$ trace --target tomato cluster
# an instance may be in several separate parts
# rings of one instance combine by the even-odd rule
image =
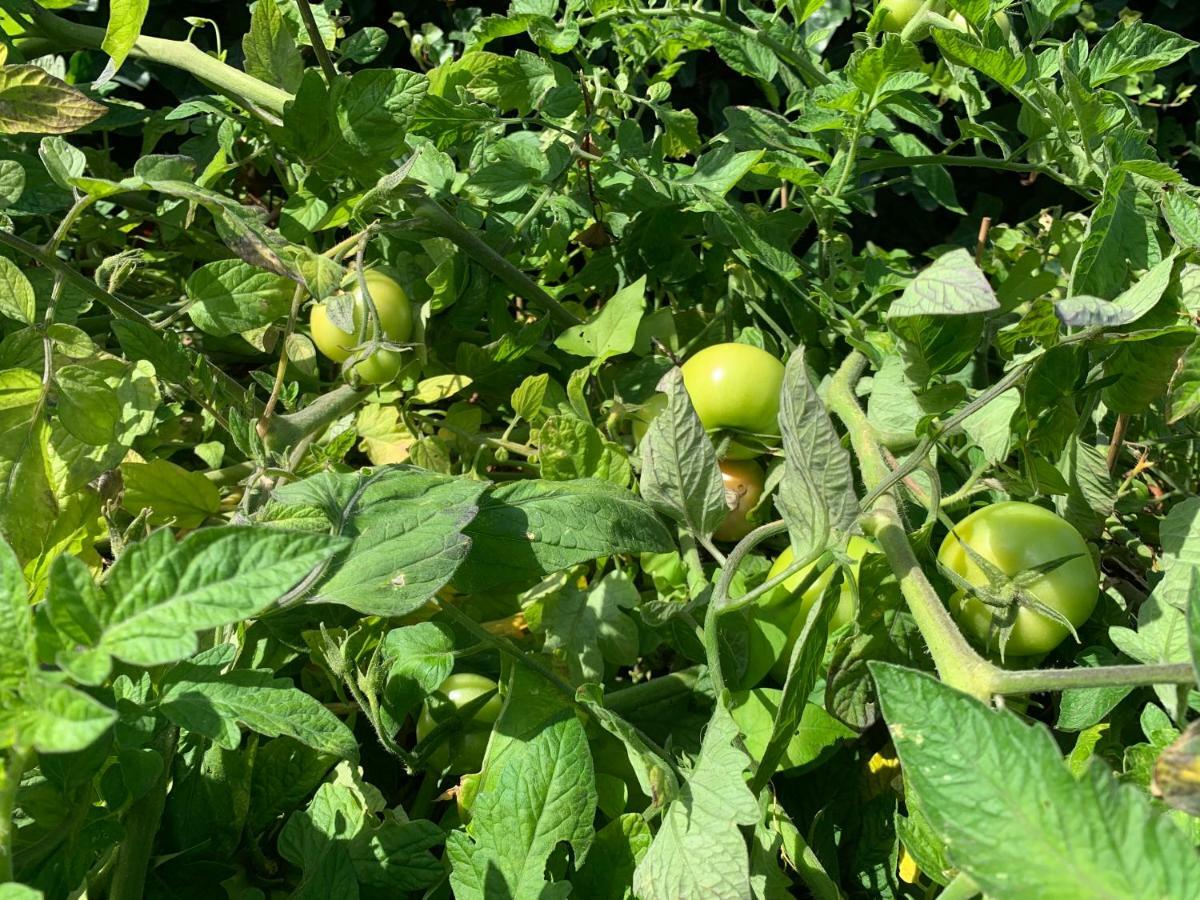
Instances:
[[[377,270],[367,270],[364,277],[382,334],[375,333],[372,326],[366,329],[366,340],[378,339],[401,343],[408,341],[412,334],[413,320],[411,305],[402,287],[389,276]],[[346,362],[354,347],[361,343],[356,332],[362,329],[366,306],[361,286],[356,283],[352,291],[354,334],[339,328],[329,317],[326,304],[315,304],[310,313],[310,328],[313,341],[322,354],[335,362]],[[354,365],[355,374],[366,384],[385,384],[395,380],[403,363],[402,352],[381,347]]]

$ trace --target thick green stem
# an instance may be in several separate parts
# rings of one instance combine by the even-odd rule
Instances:
[[[664,675],[606,694],[604,700],[605,707],[620,714],[639,709],[649,705],[685,697],[695,692],[705,672],[705,666],[700,665]]]
[[[1196,672],[1190,663],[1173,664],[1108,666],[1098,667],[1079,667],[1067,669],[1004,670],[996,669],[991,675],[990,691],[999,694],[1023,694],[1044,691],[1105,686],[1147,686],[1172,684],[1191,685],[1196,683]]]
[[[948,883],[938,895],[938,900],[969,900],[979,896],[981,892],[977,884],[966,873],[960,872]]]
[[[132,804],[123,821],[125,832],[113,874],[109,896],[110,900],[141,900],[144,892],[146,877],[165,803],[178,736],[178,729],[173,726],[164,729],[154,744],[163,761],[163,769],[154,786],[144,795]]]
[[[15,804],[16,796],[22,778],[32,759],[32,752],[14,748],[7,751],[4,768],[0,772],[0,885],[12,881],[14,876],[13,865],[13,841],[14,833],[12,816]]]
[[[169,65],[187,72],[254,112],[261,110],[280,116],[285,106],[292,98],[290,94],[220,61],[188,42],[144,36],[138,38],[130,52],[132,57]],[[103,29],[75,23],[35,6],[33,14],[33,35],[53,40],[60,50],[72,47],[97,49],[101,47],[105,33]]]
[[[354,408],[370,392],[347,385],[343,385],[318,398],[302,409],[287,415],[271,418],[264,440],[269,449],[279,450],[296,445],[305,438],[317,433]]]

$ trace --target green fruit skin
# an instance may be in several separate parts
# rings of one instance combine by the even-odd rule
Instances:
[[[704,348],[682,364],[681,370],[685,387],[697,414],[705,428],[710,431],[724,429],[747,432],[754,435],[775,436],[779,434],[778,416],[780,395],[784,374],[784,364],[764,350],[746,344],[726,343]],[[748,448],[740,447],[736,453],[731,446],[726,458],[743,459],[757,454]]]
[[[770,672],[777,681],[782,682],[786,677],[790,656],[810,611],[834,577],[837,567],[831,566],[821,573],[805,592],[797,597],[792,595],[812,570],[814,562],[792,576],[753,605],[748,614],[748,661],[746,671],[736,687],[746,689],[756,686]],[[853,621],[855,610],[854,594],[848,582],[844,582],[830,622],[831,632]],[[857,582],[863,556],[879,550],[873,542],[858,536],[851,536],[846,553],[857,562],[852,569]],[[768,574],[768,579],[778,576],[792,564],[794,556],[789,546],[778,557]]]
[[[1005,12],[1001,11],[993,14],[993,20],[999,28],[1006,40],[1011,36],[1012,30],[1011,20]],[[947,17],[957,30],[965,33],[970,30],[966,19],[958,11],[954,11]]]
[[[878,0],[877,6],[883,7],[886,11],[882,24],[883,30],[895,33],[901,32],[922,6],[923,0]]]
[[[668,401],[666,394],[659,393],[654,395],[641,406],[635,413],[631,414],[631,430],[636,444],[640,444],[654,419],[666,408]],[[747,460],[752,459],[760,455],[760,451],[745,446],[735,441],[729,441],[724,459],[741,460]]]
[[[1049,561],[1077,554],[1076,558],[1039,577],[1027,590],[1043,604],[1060,612],[1077,628],[1087,621],[1097,605],[1100,579],[1088,547],[1080,533],[1067,521],[1051,511],[1031,503],[1008,501],[985,506],[964,518],[942,544],[938,554],[939,562],[974,585],[987,586],[987,576],[967,555],[961,541],[1010,577]],[[1045,654],[1059,645],[1070,633],[1066,627],[1028,608],[1020,608],[1004,651],[1005,655],[1022,656]],[[976,598],[959,591],[950,599],[951,612],[967,633],[985,645],[990,639],[993,610]]]
[[[481,767],[490,736],[491,728],[499,716],[502,705],[502,698],[496,693],[469,719],[465,720],[458,732],[450,735],[429,758],[430,765],[436,770],[455,775],[477,771]],[[424,740],[437,725],[455,715],[458,709],[484,694],[497,689],[497,683],[486,677],[472,673],[457,673],[449,676],[435,691],[452,705],[441,705],[435,708],[428,703],[423,704],[416,726],[417,741]]]
[[[413,324],[411,304],[400,285],[382,272],[371,270],[364,275],[385,338],[401,344],[411,338]],[[339,329],[329,318],[325,304],[316,304],[310,312],[310,330],[313,341],[322,354],[340,364],[349,358],[351,349],[357,342],[356,334]],[[363,381],[369,384],[384,384],[394,379],[402,366],[402,356],[398,351],[380,350],[356,364],[355,371]],[[356,331],[361,326],[365,305],[360,289],[356,286],[353,291],[354,302],[353,318]]]

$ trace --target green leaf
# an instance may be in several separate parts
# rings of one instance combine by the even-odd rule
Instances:
[[[640,598],[636,587],[628,576],[618,572],[610,572],[587,590],[581,591],[569,585],[544,600],[538,630],[545,634],[544,650],[560,651],[565,658],[572,680],[577,684],[604,681],[605,661],[614,665],[632,665],[638,658],[638,633],[636,623],[624,610],[636,607]]]
[[[118,71],[139,37],[144,20],[149,7],[149,0],[109,0],[109,17],[101,47],[111,58],[111,70],[113,74]]]
[[[152,524],[174,523],[177,527],[196,528],[207,518],[220,511],[220,493],[215,484],[198,472],[187,470],[164,459],[155,459],[148,463],[125,463],[120,466],[124,484],[123,507],[135,514],[144,509],[151,509],[149,520]]]
[[[1110,382],[1103,390],[1102,397],[1106,406],[1114,412],[1135,414],[1143,412],[1153,403],[1165,395],[1182,356],[1195,341],[1196,331],[1190,325],[1165,330],[1131,334],[1121,342],[1113,354],[1104,361],[1103,372]]]
[[[35,310],[35,299],[33,287],[17,265],[6,257],[0,257],[0,314],[27,324],[33,324]]]
[[[269,670],[226,668],[235,655],[233,645],[221,645],[190,660],[178,663],[164,676],[158,709],[169,719],[182,727],[210,738],[219,746],[235,751],[242,743],[238,724],[269,737],[287,736],[319,752],[354,761],[358,760],[358,743],[350,729],[315,697],[297,688],[288,678],[276,678]]]
[[[638,328],[645,308],[645,294],[646,280],[644,276],[620,290],[609,299],[598,312],[582,325],[570,327],[561,333],[554,343],[558,348],[574,355],[595,359],[598,363],[631,350],[634,345]]]
[[[50,429],[41,413],[41,376],[25,369],[0,370],[0,485],[0,533],[23,562],[40,555],[43,539],[60,511],[49,479],[49,451]]]
[[[337,80],[331,93],[330,100],[342,140],[359,153],[371,158],[390,157],[401,144],[416,110],[428,88],[428,81],[424,75],[399,69],[368,69],[358,71],[347,81]]]
[[[541,475],[544,479],[562,481],[583,478],[598,478],[626,488],[632,477],[632,469],[623,447],[605,439],[597,427],[573,416],[551,416],[537,429],[538,462]]]
[[[0,210],[17,204],[21,198],[25,189],[26,179],[24,168],[16,160],[2,159],[0,163]]]
[[[544,404],[550,379],[547,373],[527,376],[513,392],[511,398],[511,402],[514,412],[519,416],[527,421],[533,421],[539,414]]]
[[[670,534],[646,503],[629,492],[594,478],[563,482],[528,480],[501,485],[483,497],[478,516],[463,531],[472,542],[471,549],[454,581],[465,592],[492,590],[501,585],[533,584],[545,575],[603,556],[622,553],[664,552],[675,547]]]
[[[1138,20],[1123,21],[1107,32],[1089,54],[1086,71],[1092,88],[1118,78],[1154,71],[1181,59],[1200,45],[1150,23]]]
[[[1162,259],[1154,229],[1153,207],[1137,189],[1133,180],[1123,170],[1113,170],[1107,177],[1102,198],[1093,211],[1071,273],[1069,296],[1090,295],[1103,298],[1116,296],[1126,287],[1130,269],[1149,269]]]
[[[135,438],[148,432],[153,425],[153,414],[158,405],[158,390],[153,368],[149,362],[140,360],[132,366],[115,359],[99,359],[82,364],[62,366],[56,373],[55,382],[58,389],[59,419],[64,429],[79,441],[97,446],[114,443],[126,448],[132,445]]]
[[[1055,311],[1061,321],[1067,326],[1087,326],[1091,325],[1118,326],[1132,323],[1151,311],[1158,303],[1169,285],[1173,272],[1176,256],[1172,254],[1153,267],[1132,286],[1110,303],[1093,297],[1075,296],[1054,303]]]
[[[1200,410],[1200,343],[1193,343],[1184,353],[1179,365],[1172,378],[1169,389],[1168,402],[1169,414],[1167,423],[1173,425]]]
[[[799,718],[795,723],[775,770],[782,771],[809,765],[820,759],[838,745],[856,736],[856,732],[833,717],[818,703],[806,702]],[[738,692],[731,697],[731,713],[744,740],[747,752],[755,763],[760,762],[772,736],[776,716],[779,710],[782,690],[760,687],[750,691]]]
[[[27,588],[18,559],[6,542],[0,539],[0,706],[6,693],[15,690],[36,667],[36,657],[32,613]]]
[[[789,357],[781,390],[779,419],[785,456],[777,503],[788,528],[789,539],[797,560],[808,559],[826,547],[831,532],[836,536],[852,530],[858,514],[858,501],[855,495],[850,459],[810,378],[805,349],[801,344]]]
[[[242,38],[242,46],[245,59],[244,68],[250,75],[293,94],[299,87],[304,68],[304,62],[298,51],[290,26],[281,11],[279,3],[274,0],[258,0],[252,10],[249,30]]]
[[[0,747],[15,746],[33,749],[40,753],[70,753],[84,750],[104,735],[117,719],[116,713],[87,694],[55,679],[49,674],[37,673],[30,676],[21,687],[19,698],[0,717]]]
[[[678,368],[673,368],[658,385],[667,395],[667,407],[654,418],[641,441],[641,473],[639,485],[641,496],[659,513],[681,523],[693,534],[707,538],[718,528],[729,511],[713,445],[693,407]]]
[[[402,467],[385,467],[369,473],[325,473],[281,487],[272,497],[282,513],[318,509],[334,533],[351,539],[345,550],[335,558],[311,592],[312,600],[342,604],[359,611],[384,615],[402,615],[420,607],[453,576],[471,546],[465,528],[476,515],[483,483]]]
[[[432,622],[423,622],[393,629],[386,634],[380,645],[382,664],[387,670],[385,694],[389,714],[399,723],[425,697],[436,689],[454,670],[454,649],[453,636],[444,627]]]
[[[704,897],[713,900],[747,900],[751,898],[748,845],[738,826],[755,824],[759,817],[757,802],[745,783],[744,774],[749,761],[745,752],[735,745],[738,730],[728,711],[719,703],[708,726],[696,764],[683,785],[680,797],[669,806],[648,852],[636,869],[633,884],[636,895],[644,900],[673,900]]]
[[[0,134],[61,134],[75,131],[86,126],[107,112],[107,107],[94,101],[76,89],[39,67],[31,65],[10,65],[0,68]]]
[[[201,330],[217,336],[226,336],[251,330],[268,325],[288,314],[296,284],[286,277],[252,266],[239,259],[227,259],[208,263],[194,271],[187,281],[186,289],[189,300],[188,315]],[[274,5],[268,0],[261,0],[256,9]]]
[[[986,405],[963,420],[962,427],[973,443],[982,450],[986,459],[993,464],[1001,462],[1008,457],[1013,439],[1011,426],[1012,418],[1021,406],[1021,395],[1017,389],[1012,388],[991,399]]]
[[[920,272],[906,287],[901,298],[891,304],[887,313],[889,318],[923,315],[964,315],[989,312],[999,308],[995,293],[970,254],[965,249],[956,249],[939,257],[934,263]]]
[[[1042,898],[1078,898],[1081,884],[1093,884],[1110,897],[1189,896],[1200,891],[1200,862],[1182,832],[1151,807],[1142,792],[1116,782],[1107,765],[1094,762],[1078,781],[1067,767],[1050,732],[1041,724],[1028,725],[1012,713],[994,710],[926,675],[886,664],[872,664],[882,709],[903,767],[906,785],[918,796],[922,810],[945,843],[949,860],[968,874],[986,894],[1001,896],[1036,896]]]
[[[127,549],[109,571],[103,586],[106,601],[100,621],[104,631],[98,645],[119,659],[138,665],[150,666],[183,659],[197,652],[196,631],[226,625],[258,615],[296,585],[312,568],[346,545],[343,540],[323,535],[285,532],[264,528],[230,526],[198,530],[176,543],[166,528]]]
[[[446,853],[452,865],[450,879],[454,896],[463,900],[501,896],[528,898],[547,897],[546,866],[551,853],[560,842],[570,843],[576,859],[584,858],[592,839],[596,800],[592,760],[583,726],[559,696],[560,713],[533,733],[525,733],[510,743],[498,775],[490,774],[474,803],[471,821],[466,830],[454,830],[447,838]],[[507,705],[521,701],[519,687],[515,685]],[[561,890],[551,896],[566,896]],[[488,765],[492,766],[490,749]]]
[[[1025,57],[1015,54],[1009,47],[986,48],[973,36],[950,29],[938,28],[933,31],[934,38],[945,57],[952,62],[978,71],[1006,88],[1015,87],[1024,79],[1027,71]]]
[[[652,841],[652,831],[643,816],[637,813],[628,813],[611,820],[597,832],[586,859],[573,880],[571,896],[587,900],[610,900],[624,895],[632,881],[635,869],[644,856]]]

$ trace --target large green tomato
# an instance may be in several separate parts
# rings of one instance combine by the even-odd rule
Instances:
[[[746,517],[757,505],[762,495],[765,477],[762,467],[753,461],[726,459],[719,463],[726,500],[729,511],[713,535],[716,540],[727,542],[737,542],[757,526]]]
[[[748,634],[748,659],[746,671],[737,686],[744,689],[755,686],[770,672],[780,683],[785,679],[790,656],[810,611],[835,576],[836,566],[830,566],[821,573],[804,593],[798,596],[792,595],[815,566],[815,562],[803,568],[751,606],[746,615]],[[855,612],[854,594],[847,580],[842,585],[838,602],[830,621],[830,631],[852,622]],[[861,567],[861,560],[867,553],[879,551],[876,545],[863,537],[851,536],[846,552],[855,562],[852,571],[857,581]],[[777,559],[768,574],[768,580],[782,574],[792,563],[795,557],[789,546]]]
[[[954,534],[948,535],[937,554],[940,563],[972,584],[987,587],[988,577],[967,555],[962,543],[1010,577],[1061,557],[1077,556],[1038,578],[1026,590],[1040,602],[1059,612],[1078,629],[1095,609],[1099,595],[1098,573],[1084,538],[1068,521],[1042,507],[1026,502],[1007,501],[993,504],[973,512],[955,526]],[[1018,610],[1013,629],[1004,650],[1006,655],[1023,656],[1048,653],[1070,633],[1065,626],[1024,606]],[[973,596],[959,590],[951,599],[951,609],[959,623],[983,644],[992,639],[991,628],[994,610]]]
[[[710,431],[726,429],[767,437],[779,436],[778,418],[780,393],[784,375],[784,365],[767,351],[746,344],[726,343],[708,347],[695,354],[681,366],[684,384],[697,414],[705,428]],[[735,444],[728,449],[727,457],[744,459],[758,454],[754,451]]]
[[[877,0],[877,6],[884,8],[886,11],[882,26],[885,31],[900,33],[916,14],[923,4],[923,0]]]
[[[400,285],[387,275],[376,270],[369,270],[363,274],[383,332],[382,337],[400,343],[407,341],[412,335],[412,309],[406,294]],[[357,342],[357,334],[345,331],[335,325],[328,316],[325,304],[317,304],[311,309],[310,320],[312,339],[323,355],[336,362],[345,362]],[[402,355],[397,351],[382,349],[356,364],[355,371],[362,380],[369,384],[387,383],[396,377],[402,364]],[[361,326],[366,304],[357,284],[353,291],[353,318],[356,331]]]
[[[479,771],[490,736],[491,727],[498,718],[503,702],[496,692],[471,718],[463,720],[460,729],[450,734],[431,755],[429,762],[435,770],[457,774]],[[460,708],[486,693],[497,690],[497,684],[486,676],[470,673],[457,673],[449,676],[435,692],[442,702],[435,706],[427,702],[423,705],[417,721],[416,730],[418,741],[424,740],[437,725],[457,716]]]

